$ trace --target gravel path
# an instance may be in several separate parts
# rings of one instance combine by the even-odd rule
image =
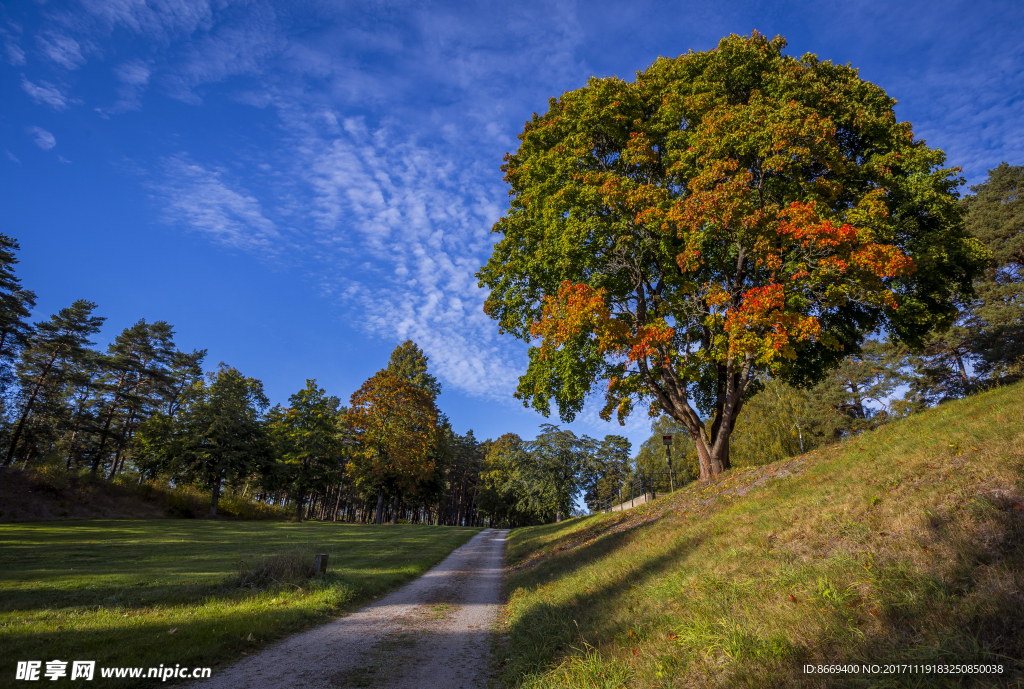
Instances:
[[[366,608],[328,624],[290,638],[244,660],[207,681],[192,685],[197,689],[260,689],[365,687],[376,689],[456,689],[485,686],[489,677],[490,630],[500,604],[503,550],[507,531],[487,529],[477,535],[420,578]]]

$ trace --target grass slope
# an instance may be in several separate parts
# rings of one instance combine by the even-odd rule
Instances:
[[[214,666],[226,666],[276,639],[328,620],[424,573],[480,529],[421,526],[361,526],[326,523],[220,522],[181,520],[143,520],[8,524],[0,527],[0,687],[14,684],[16,660],[97,660],[97,666]],[[232,582],[240,559],[302,547],[331,554],[329,572],[300,586],[290,585],[259,591],[241,589]],[[123,679],[109,681],[111,686],[149,686]],[[97,679],[82,686],[104,686],[97,668]]]
[[[708,486],[694,485],[634,510],[515,530],[510,534],[508,602],[503,612],[502,669],[506,686],[546,687],[871,686],[1024,686],[1024,386],[1017,385],[941,406],[840,444],[772,466],[733,471]],[[805,675],[804,664],[907,664],[989,663],[1003,666],[1003,675],[925,673]]]
[[[167,517],[207,517],[212,497],[209,489],[202,490],[192,486],[171,487],[165,484],[145,483],[139,486],[134,479],[124,476],[111,481],[85,473],[68,473],[57,465],[26,470],[9,467],[0,469],[0,522],[93,519],[143,519]],[[294,511],[252,501],[228,493],[221,496],[218,512],[219,518],[264,519],[288,519]]]

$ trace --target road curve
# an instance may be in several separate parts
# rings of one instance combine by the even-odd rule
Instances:
[[[503,552],[507,531],[487,529],[477,535],[420,578],[375,603],[345,617],[287,639],[241,661],[208,680],[191,685],[197,689],[259,689],[365,687],[376,689],[465,689],[485,686],[489,677],[490,630],[500,605]]]

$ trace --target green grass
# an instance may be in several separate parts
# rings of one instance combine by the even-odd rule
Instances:
[[[224,667],[265,646],[269,642],[338,616],[420,575],[474,535],[480,529],[425,526],[362,526],[330,523],[216,522],[184,520],[122,520],[2,524],[0,533],[0,687],[14,682],[16,660],[97,660],[97,667],[171,665]],[[308,581],[261,590],[238,588],[238,561],[300,549],[330,553],[329,572]],[[110,681],[110,686],[147,686],[122,679]],[[98,678],[81,686],[104,686]]]
[[[1024,686],[1024,420],[1024,386],[1017,385],[941,406],[832,447],[767,467],[734,470],[712,485],[694,485],[629,511],[516,530],[510,534],[508,600],[502,616],[501,665],[506,687],[733,687],[818,686],[885,687]],[[1003,666],[1003,674],[806,675],[804,664],[915,664],[989,663]]]

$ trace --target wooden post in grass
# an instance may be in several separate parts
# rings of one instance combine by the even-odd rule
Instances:
[[[328,564],[328,554],[316,554],[314,561],[314,574],[321,574],[326,573]]]

